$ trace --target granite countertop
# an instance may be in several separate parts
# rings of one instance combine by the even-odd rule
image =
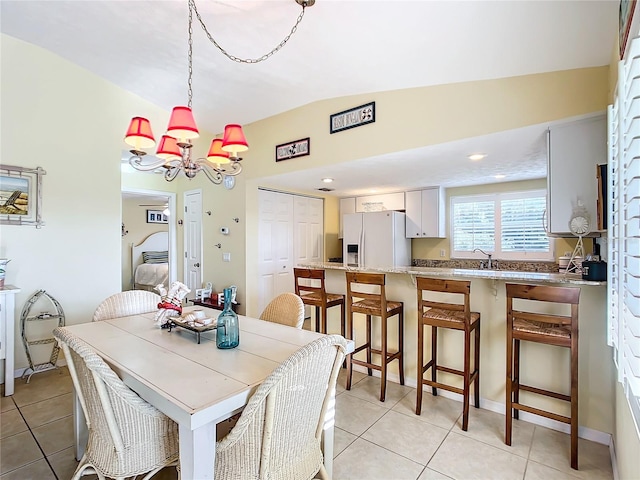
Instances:
[[[507,281],[518,281],[598,286],[606,285],[606,281],[593,281],[583,280],[580,274],[568,274],[541,272],[522,271],[452,268],[432,267],[418,267],[414,266],[402,267],[372,268],[346,267],[342,263],[332,262],[320,262],[297,265],[304,268],[317,268],[339,270],[419,275],[424,276],[441,277],[489,279]]]

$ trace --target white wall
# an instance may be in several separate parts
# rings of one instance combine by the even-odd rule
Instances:
[[[1,58],[1,136],[0,157],[3,164],[30,167],[42,167],[47,172],[43,179],[43,218],[47,225],[39,229],[28,226],[1,226],[0,257],[11,258],[6,281],[23,289],[16,297],[16,318],[27,299],[39,289],[44,289],[61,303],[66,315],[66,324],[74,324],[89,321],[97,305],[106,297],[121,290],[121,185],[120,162],[124,133],[131,117],[137,112],[145,112],[152,120],[166,117],[166,112],[126,92],[55,55],[9,36],[3,34],[0,38]],[[28,366],[16,325],[16,369]]]

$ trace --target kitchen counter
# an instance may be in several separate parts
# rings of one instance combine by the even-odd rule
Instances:
[[[315,268],[336,270],[404,274],[421,276],[468,279],[487,279],[509,281],[517,281],[543,283],[600,286],[607,284],[603,281],[593,281],[583,280],[580,274],[570,274],[501,270],[424,267],[417,267],[413,266],[405,267],[370,268],[346,267],[341,263],[332,262],[319,262],[298,265],[304,268]]]
[[[422,276],[467,280],[471,282],[471,310],[481,313],[480,385],[481,407],[504,414],[505,405],[506,347],[506,290],[504,284],[509,282],[554,285],[580,288],[579,322],[579,420],[582,437],[607,444],[614,429],[615,375],[611,360],[611,349],[607,344],[606,317],[607,313],[606,282],[583,281],[580,275],[541,272],[432,267],[364,268],[347,267],[337,262],[303,263],[299,267],[321,268],[326,271],[326,290],[333,293],[346,293],[345,270],[386,273],[386,298],[404,303],[404,373],[407,386],[415,388],[417,384],[417,302],[415,277]],[[569,388],[569,350],[524,342],[521,378],[538,387],[567,393]],[[453,368],[462,369],[463,343],[459,332],[446,331],[439,335],[439,354],[442,358],[442,363]],[[554,399],[542,398],[526,393],[531,406],[552,410],[565,415],[569,413],[567,403]],[[354,336],[358,346],[366,337],[364,317],[356,313],[354,317]],[[333,333],[341,331],[339,309],[328,309],[328,332]],[[567,427],[522,411],[519,418],[560,429]],[[396,349],[397,322],[391,320],[388,325],[389,349]],[[380,344],[380,319],[373,318],[373,344]],[[392,362],[389,367],[388,379],[395,382],[399,380],[396,362]],[[460,380],[442,372],[442,380],[456,383]],[[563,313],[566,309],[550,304],[547,309]],[[430,348],[427,334],[424,341],[428,353]],[[459,398],[445,391],[441,391],[441,395]],[[472,419],[470,429],[474,428]]]

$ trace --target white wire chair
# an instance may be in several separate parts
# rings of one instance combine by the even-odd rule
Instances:
[[[295,327],[301,329],[303,325],[305,313],[304,308],[304,303],[300,297],[292,293],[283,293],[274,298],[264,309],[259,318],[270,322],[279,323]]]
[[[64,352],[75,390],[84,413],[88,429],[88,442],[86,450],[72,478],[75,480],[86,474],[95,474],[102,480],[106,477],[120,479],[146,474],[142,480],[148,479],[164,467],[178,464],[179,453],[177,424],[131,391],[104,361],[85,343],[63,327],[57,327],[53,333]]]
[[[152,292],[141,290],[133,290],[117,293],[105,299],[97,308],[93,316],[93,321],[98,321],[138,314],[143,313],[156,312],[158,309],[158,305],[161,301],[160,295]]]
[[[338,374],[345,355],[347,341],[339,335],[326,335],[301,348],[274,370],[257,389],[254,395],[250,398],[237,423],[230,433],[216,444],[215,480],[235,479],[306,480],[319,476],[324,479],[329,478],[323,464],[323,458],[320,441],[327,414],[333,407],[334,392]]]

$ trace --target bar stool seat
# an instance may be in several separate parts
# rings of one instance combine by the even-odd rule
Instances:
[[[578,469],[578,309],[580,288],[538,285],[506,284],[507,304],[506,424],[505,431],[505,444],[512,445],[512,418],[519,418],[519,411],[523,411],[570,424],[571,445],[570,464],[573,469]],[[520,342],[527,341],[568,348],[570,349],[570,394],[565,394],[524,384],[520,380]],[[520,390],[565,401],[570,402],[570,415],[566,416],[520,403]],[[548,313],[550,303],[570,307],[570,315]],[[514,300],[519,302],[515,309]]]
[[[345,337],[345,296],[342,294],[330,293],[326,292],[325,285],[325,271],[322,269],[316,269],[294,268],[295,293],[300,297],[305,305],[311,306],[315,307],[315,331],[327,334],[327,309],[336,306],[340,306],[340,323],[341,335]]]
[[[404,309],[403,302],[391,301],[386,300],[385,285],[385,274],[354,272],[346,272],[347,290],[347,297],[346,302],[348,325],[348,339],[354,339],[353,327],[354,323],[353,313],[365,314],[366,318],[366,340],[364,344],[357,346],[347,359],[347,374],[346,389],[351,390],[353,364],[365,366],[370,377],[373,369],[381,372],[381,380],[380,401],[385,402],[387,370],[388,364],[394,360],[398,360],[400,385],[404,385],[403,329]],[[398,319],[398,350],[394,352],[389,351],[387,334],[388,324],[388,319],[397,315]],[[373,348],[372,343],[372,316],[381,317],[381,333],[380,348]],[[366,350],[366,361],[355,359],[354,354]],[[381,359],[379,365],[372,362],[372,354],[380,355]]]
[[[470,387],[474,386],[474,407],[479,408],[480,317],[480,313],[470,311],[470,281],[462,281],[417,277],[416,282],[418,301],[418,345],[417,365],[418,373],[417,384],[416,415],[421,415],[423,385],[432,386],[432,395],[436,396],[438,388],[463,395],[463,411],[462,430],[467,432],[469,413]],[[463,371],[439,364],[437,360],[438,342],[438,328],[443,328],[461,331],[464,335],[464,350]],[[437,380],[437,371],[463,376],[462,387],[441,383]],[[427,326],[431,326],[431,358],[425,365],[424,354],[424,331]],[[430,299],[431,294],[454,296],[460,303],[446,303],[440,300]],[[424,374],[431,369],[431,379],[425,379]],[[473,371],[471,367],[471,351],[473,345]],[[474,336],[473,343],[471,337],[472,332]]]

